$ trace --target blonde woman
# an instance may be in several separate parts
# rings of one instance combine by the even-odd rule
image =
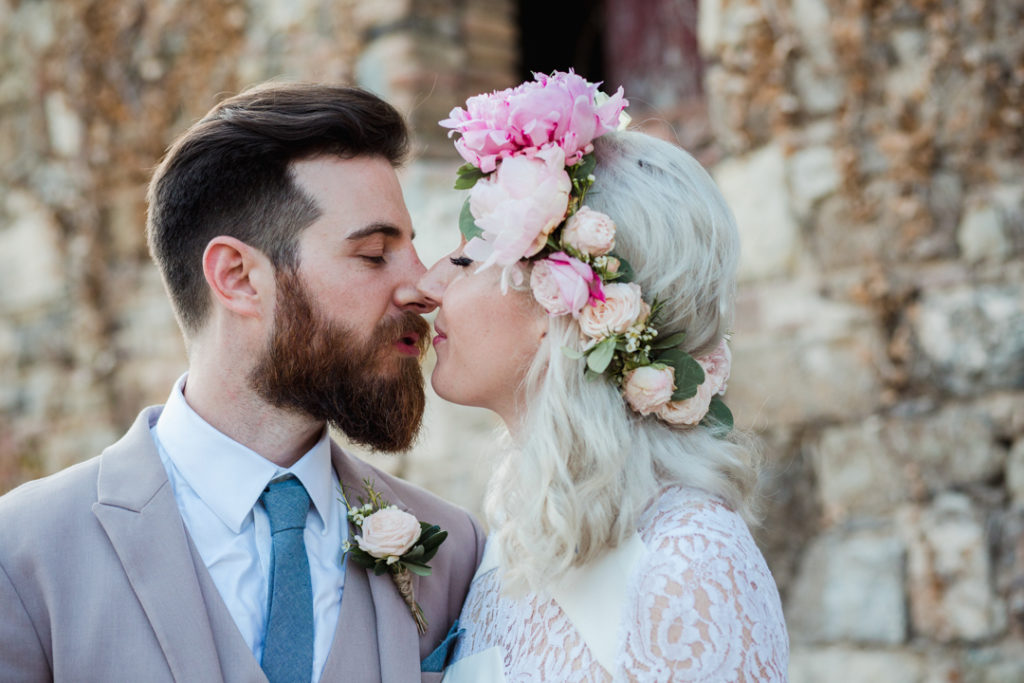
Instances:
[[[734,221],[717,188],[696,161],[672,144],[627,131],[622,91],[609,98],[575,73],[556,73],[508,90],[474,97],[442,123],[460,135],[455,144],[466,161],[456,187],[472,188],[461,220],[461,244],[420,279],[419,290],[440,307],[435,323],[433,387],[446,400],[492,409],[505,421],[512,446],[492,479],[487,504],[492,533],[460,618],[462,633],[445,681],[780,681],[786,678],[788,642],[776,585],[745,523],[753,517],[754,457],[722,400],[729,369],[728,339],[739,245]]]

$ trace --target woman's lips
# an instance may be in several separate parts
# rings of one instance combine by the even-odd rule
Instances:
[[[432,340],[432,344],[436,347],[440,343],[446,340],[448,338],[444,332],[435,322],[434,329],[436,333]]]

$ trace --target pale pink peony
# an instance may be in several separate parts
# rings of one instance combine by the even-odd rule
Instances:
[[[571,71],[548,75],[534,74],[534,80],[513,88],[468,98],[465,109],[456,106],[440,125],[461,134],[455,145],[462,157],[485,173],[493,171],[503,159],[553,145],[562,149],[568,165],[573,165],[592,149],[593,139],[618,127],[623,109],[628,105],[621,88],[611,97],[598,96],[598,84],[593,84]]]
[[[562,221],[568,206],[571,181],[564,168],[564,157],[560,149],[552,148],[530,156],[520,156],[505,160],[494,174],[477,182],[470,194],[470,210],[478,227],[484,232],[483,236],[474,238],[465,246],[465,255],[481,263],[481,270],[491,265],[510,266],[522,258],[534,255],[544,247],[548,236]]]
[[[561,234],[562,241],[582,253],[592,256],[598,256],[605,255],[614,248],[616,227],[611,218],[605,214],[583,206],[569,218]]]
[[[634,283],[624,283],[612,282],[603,286],[605,301],[594,301],[581,312],[578,319],[581,330],[585,336],[595,340],[599,340],[611,335],[622,334],[638,321],[646,318],[650,312],[650,307],[643,301],[640,287]]]
[[[711,395],[724,394],[727,388],[727,382],[730,376],[731,360],[731,351],[728,346],[727,341],[723,338],[714,350],[706,355],[695,358],[705,371],[705,383],[709,384]]]
[[[623,382],[623,395],[633,410],[643,415],[659,410],[668,403],[675,389],[674,382],[674,371],[672,367],[659,367],[655,365],[637,367],[625,375]]]
[[[598,300],[603,296],[600,280],[587,264],[563,252],[557,252],[534,263],[531,275],[530,282],[534,297],[551,316],[571,314],[575,317],[591,298]]]
[[[725,393],[731,362],[731,352],[725,339],[722,339],[718,346],[706,355],[694,358],[705,372],[705,380],[697,389],[697,393],[691,398],[667,404],[658,413],[659,417],[670,424],[683,425],[693,425],[699,423],[708,412],[712,398],[717,394]]]
[[[359,548],[376,558],[395,557],[400,556],[411,549],[421,534],[421,527],[416,517],[395,507],[389,507],[377,511],[366,517],[361,526],[361,535],[356,535],[355,540]]]

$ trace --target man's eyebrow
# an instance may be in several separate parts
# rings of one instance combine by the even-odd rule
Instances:
[[[381,234],[386,237],[397,238],[402,236],[402,231],[397,227],[393,225],[385,223],[373,223],[365,227],[355,231],[347,236],[346,240],[353,241],[357,241],[376,234]],[[415,231],[410,237],[415,238]]]

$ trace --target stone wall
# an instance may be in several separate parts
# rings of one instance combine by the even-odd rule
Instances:
[[[737,215],[744,240],[743,280],[735,338],[735,367],[728,400],[743,422],[766,435],[770,513],[759,536],[783,592],[793,648],[791,680],[980,681],[1024,680],[1024,501],[1021,497],[1021,454],[1024,450],[1024,100],[1024,4],[1016,3],[847,2],[816,0],[772,2],[701,2],[699,42],[709,63],[706,79],[711,126],[726,156],[713,171]]]
[[[607,32],[605,50],[613,78],[644,91],[641,124],[657,134],[698,146],[738,216],[745,248],[728,400],[741,423],[765,438],[767,516],[757,535],[783,593],[793,648],[792,681],[1018,681],[1024,675],[1024,390],[1024,48],[1021,0],[976,1],[705,0],[699,4],[696,59],[691,38],[642,28],[692,16],[693,0],[605,1],[615,27],[633,7],[632,30],[663,42],[664,54],[707,66],[703,82],[674,83],[673,70]],[[460,198],[449,189],[458,163],[436,122],[469,94],[516,83],[516,37],[513,0],[303,0],[299,2],[128,0],[0,0],[0,490],[91,456],[121,433],[142,405],[160,402],[185,364],[179,333],[144,245],[144,191],[149,172],[170,140],[224,94],[271,77],[358,82],[400,106],[416,130],[417,159],[401,175],[423,261],[430,264],[452,246]],[[411,454],[374,461],[477,511],[497,442],[494,417],[430,398],[424,435]],[[656,102],[667,91],[687,102]]]

